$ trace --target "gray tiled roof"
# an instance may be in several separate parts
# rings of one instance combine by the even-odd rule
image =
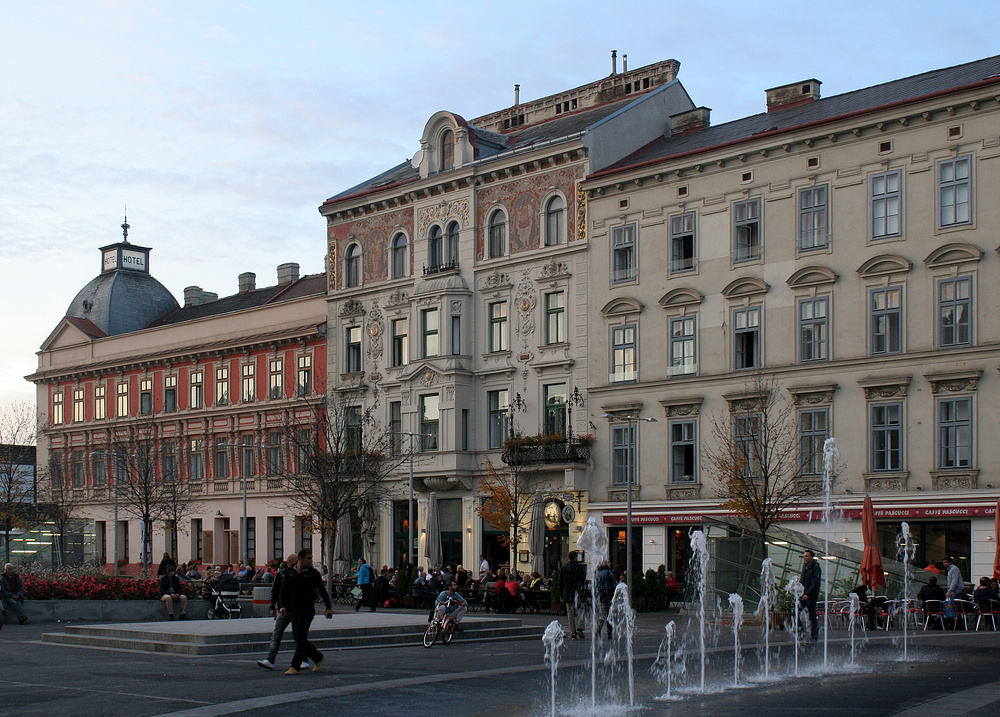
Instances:
[[[1000,83],[1000,55],[960,65],[941,69],[821,99],[806,104],[751,116],[723,124],[654,141],[594,176],[601,176],[633,166],[705,150],[722,145],[748,140],[766,132],[778,133],[814,123],[820,123],[874,110],[884,106],[916,100],[925,96],[950,91],[990,79]]]
[[[112,336],[140,330],[177,307],[177,301],[163,285],[148,273],[128,270],[119,270],[100,274],[88,283],[74,298],[65,316],[72,318],[86,319],[108,336]]]

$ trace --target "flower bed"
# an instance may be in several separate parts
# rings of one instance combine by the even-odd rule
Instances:
[[[27,600],[159,600],[158,578],[134,578],[110,576],[98,573],[77,572],[49,573],[39,571],[22,573]],[[188,585],[181,586],[189,597],[194,593]]]

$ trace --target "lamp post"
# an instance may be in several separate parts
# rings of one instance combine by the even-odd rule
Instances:
[[[625,415],[604,413],[602,417],[606,419],[611,423],[618,422],[626,422],[628,426],[628,444],[626,474],[626,493],[627,497],[626,510],[626,581],[630,596],[632,593],[633,569],[632,552],[632,486],[636,476],[635,449],[637,436],[635,432],[635,424],[640,421],[654,423],[658,420],[654,418],[645,418],[630,414]]]
[[[240,529],[242,564],[249,565],[247,530],[248,524],[247,493],[246,478],[242,450],[254,450],[254,445],[252,436],[247,436],[250,442],[240,443],[228,443],[224,444],[226,448],[233,448],[237,449],[237,469],[241,483],[242,501],[242,521]]]
[[[573,438],[572,415],[573,406],[576,405],[582,408],[585,404],[585,400],[583,394],[580,392],[579,387],[574,387],[573,391],[568,395],[567,400],[568,423],[567,438],[571,439]]]
[[[413,468],[414,454],[413,439],[417,437],[433,437],[432,435],[414,432],[398,431],[390,431],[391,435],[407,436],[410,438],[408,488],[409,492],[408,497],[408,540],[406,553],[408,558],[408,562],[415,564],[413,557],[414,494],[414,473]]]

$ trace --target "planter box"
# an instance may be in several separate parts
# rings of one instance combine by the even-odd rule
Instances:
[[[168,617],[163,603],[157,600],[29,600],[22,605],[31,622],[136,622],[167,621]],[[207,619],[207,610],[211,603],[200,598],[189,598],[187,604],[187,614],[189,619]],[[240,597],[241,615],[245,617],[252,617],[252,599]],[[13,612],[9,610],[4,622],[9,623],[16,623],[17,619]],[[179,606],[175,605],[175,615],[179,614]]]

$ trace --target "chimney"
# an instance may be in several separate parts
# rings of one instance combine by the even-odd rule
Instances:
[[[765,90],[767,103],[767,111],[770,112],[809,103],[820,98],[820,88],[821,82],[815,79],[810,79],[786,85]]]
[[[246,272],[239,275],[238,279],[239,281],[239,293],[246,293],[255,289],[255,273],[251,272]]]
[[[710,126],[710,109],[705,107],[699,107],[694,109],[673,115],[669,117],[671,135],[679,134],[687,131],[691,131],[704,128]]]
[[[612,68],[612,75],[617,75],[617,50],[611,50]]]
[[[298,280],[300,267],[298,263],[285,263],[277,267],[277,274],[278,284],[281,285],[291,283]]]
[[[666,61],[666,66],[664,74],[664,78],[665,82],[670,82],[676,79],[680,66],[679,62],[671,59]]]
[[[514,88],[514,106],[515,108],[519,106],[519,95],[520,85],[515,83]]]
[[[622,68],[623,74],[627,74],[627,54],[623,53],[622,58]]]
[[[201,287],[195,286],[189,286],[184,289],[184,307],[197,306],[217,300],[218,296],[216,293],[203,291]]]

